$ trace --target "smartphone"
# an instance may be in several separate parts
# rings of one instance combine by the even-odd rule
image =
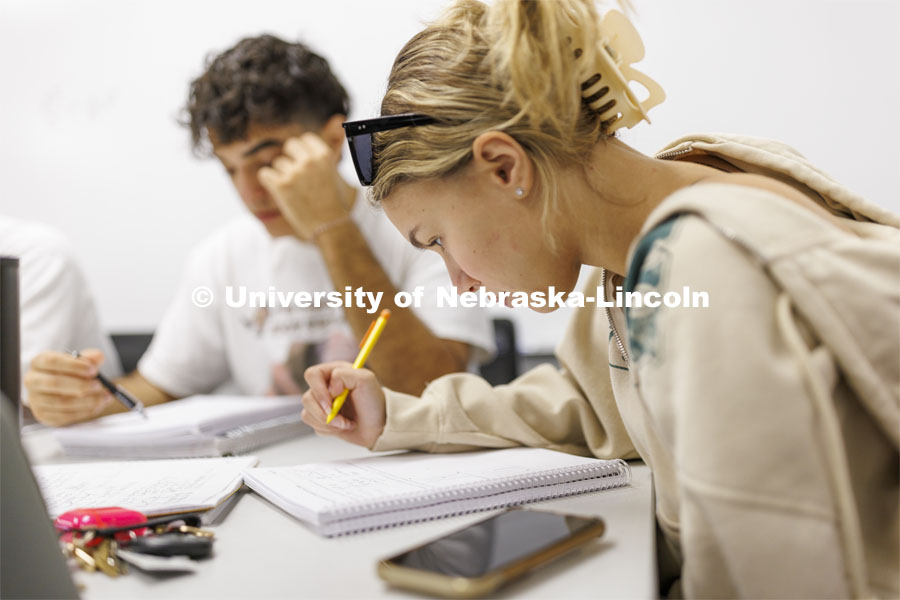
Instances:
[[[510,581],[579,547],[602,535],[605,529],[602,519],[581,517],[532,510],[512,509],[464,528],[380,562],[378,566],[379,576],[392,585],[434,595],[453,598],[474,598],[488,595]]]

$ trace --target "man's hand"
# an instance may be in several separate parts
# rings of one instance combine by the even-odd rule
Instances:
[[[312,240],[314,232],[321,226],[341,220],[349,214],[342,203],[340,181],[337,169],[339,157],[317,134],[308,132],[298,137],[288,139],[283,146],[283,155],[276,158],[271,166],[260,169],[258,173],[259,181],[275,201],[282,215],[292,228],[297,236],[305,240]]]
[[[303,408],[302,419],[321,435],[334,435],[343,440],[369,448],[373,446],[383,431],[386,422],[385,397],[381,386],[373,373],[365,369],[353,369],[351,363],[333,362],[313,366],[306,370],[305,378],[310,387],[302,399]],[[349,389],[349,394],[340,412],[330,424],[326,424],[326,419],[331,410],[333,399],[345,389]]]
[[[24,384],[28,394],[29,405],[36,419],[44,424],[52,426],[62,426],[95,418],[101,414],[115,402],[114,398],[100,383],[96,377],[99,367],[104,361],[104,354],[98,349],[86,349],[77,357],[62,352],[48,351],[38,354],[32,361],[29,369],[24,376]]]

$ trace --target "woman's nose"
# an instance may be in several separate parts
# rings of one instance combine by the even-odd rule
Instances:
[[[469,291],[476,291],[482,286],[481,282],[471,277],[464,271],[448,256],[443,256],[451,281],[456,288],[458,293]]]
[[[477,291],[481,286],[481,282],[471,277],[463,271],[460,271],[460,275],[457,280],[456,285],[457,289],[461,291]]]

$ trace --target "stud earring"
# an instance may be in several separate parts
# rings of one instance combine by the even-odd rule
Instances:
[[[525,192],[523,188],[518,186],[515,190],[515,195],[520,198],[524,196]]]

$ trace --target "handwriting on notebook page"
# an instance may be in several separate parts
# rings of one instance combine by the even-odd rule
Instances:
[[[175,460],[86,463],[36,466],[34,470],[36,478],[44,496],[50,516],[55,516],[70,509],[109,506],[120,506],[151,514],[206,508],[211,508],[240,485],[241,471],[256,464],[256,457],[216,459],[179,459]]]

